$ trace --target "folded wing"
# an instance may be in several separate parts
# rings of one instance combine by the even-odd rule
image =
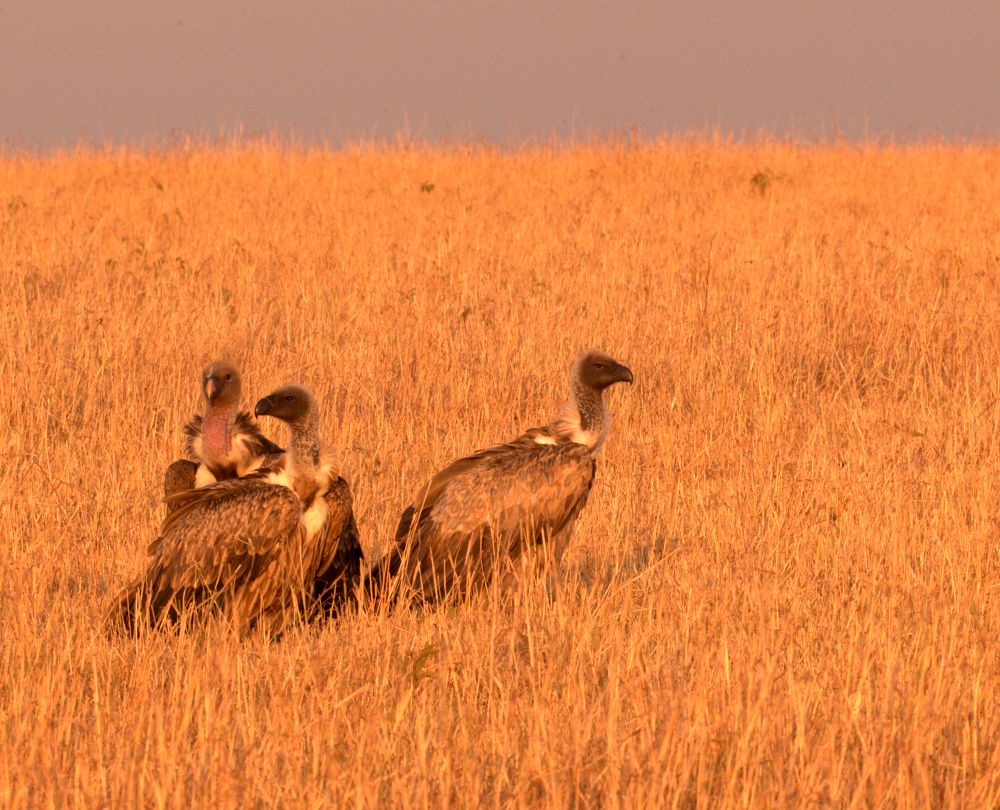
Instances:
[[[149,547],[151,558],[146,574],[129,586],[117,601],[109,620],[132,632],[140,623],[154,626],[176,617],[180,611],[196,606],[207,605],[237,610],[233,617],[243,629],[250,627],[269,602],[267,598],[241,599],[243,592],[261,592],[261,583],[254,583],[264,577],[267,592],[277,592],[285,583],[274,581],[273,567],[280,554],[295,543],[302,509],[298,496],[286,487],[271,484],[259,477],[232,480],[178,493],[170,499],[172,509],[164,522],[159,536]]]
[[[410,590],[417,600],[430,601],[459,597],[480,588],[511,571],[512,565],[527,553],[540,553],[542,561],[559,562],[575,519],[586,502],[593,481],[595,464],[588,448],[578,444],[540,444],[527,438],[459,459],[438,473],[404,512],[396,532],[394,545],[374,576],[374,589],[383,592],[389,579],[398,577],[397,587]]]
[[[353,500],[349,485],[344,479],[338,476],[324,497],[329,508],[325,524],[314,540],[316,552],[314,595],[326,616],[337,616],[345,606],[356,599],[356,591],[360,580],[363,555],[357,526],[353,512]]]

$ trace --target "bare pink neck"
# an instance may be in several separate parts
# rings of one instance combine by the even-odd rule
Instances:
[[[232,444],[232,428],[234,409],[224,406],[209,405],[205,412],[202,423],[202,444],[211,454],[219,456],[229,455]]]

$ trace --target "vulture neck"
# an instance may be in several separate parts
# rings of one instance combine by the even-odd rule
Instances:
[[[318,414],[314,410],[301,420],[289,425],[291,433],[288,451],[294,466],[296,479],[315,478],[320,464],[320,442],[318,430],[319,421]]]
[[[526,437],[539,444],[554,445],[569,443],[584,445],[596,456],[601,450],[610,420],[604,404],[602,391],[584,385],[573,376],[570,386],[572,401],[567,403],[563,416],[543,428],[532,429],[527,432]]]
[[[574,432],[573,441],[586,445],[594,451],[598,450],[603,441],[608,417],[603,398],[603,391],[585,386],[578,380],[574,379],[571,384],[571,388],[573,403],[578,419]]]
[[[203,450],[211,457],[221,458],[227,456],[232,448],[232,429],[235,413],[235,406],[216,405],[210,403],[206,408],[202,421],[201,434]]]
[[[316,498],[327,486],[321,481],[320,458],[320,441],[318,431],[318,414],[313,410],[300,421],[289,424],[291,435],[288,449],[289,465],[286,469],[290,479],[285,482],[298,496],[308,511]]]

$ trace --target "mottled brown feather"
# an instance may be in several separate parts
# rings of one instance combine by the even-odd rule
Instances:
[[[198,466],[197,462],[187,459],[179,459],[169,465],[164,475],[164,499],[168,500],[174,494],[194,488]],[[168,511],[172,508],[168,503]]]
[[[191,607],[221,608],[243,634],[258,626],[274,636],[280,634],[294,617],[312,618],[321,612],[334,615],[351,599],[356,598],[362,556],[348,483],[330,472],[329,461],[322,461],[317,416],[311,393],[300,386],[288,386],[258,402],[257,411],[285,420],[291,427],[290,453],[264,438],[246,412],[236,416],[228,438],[234,451],[223,458],[216,440],[215,459],[227,468],[214,470],[225,478],[197,489],[205,459],[175,461],[165,473],[164,486],[167,513],[158,536],[149,546],[150,562],[145,575],[129,585],[113,605],[108,621],[112,629],[135,630],[141,625],[157,626]],[[189,453],[198,456],[203,417],[197,416],[186,426]],[[234,478],[249,459],[256,469]],[[284,401],[296,399],[297,412],[289,413]]]
[[[342,477],[336,477],[325,496],[329,511],[326,524],[315,540],[318,549],[314,590],[314,595],[325,615],[335,616],[350,602],[355,599],[361,575],[362,562],[364,557],[353,512],[353,499],[349,485]]]
[[[298,554],[295,546],[302,509],[300,500],[286,487],[269,484],[259,476],[217,483],[200,489],[183,491],[169,498],[171,508],[158,537],[150,546],[151,560],[145,575],[130,585],[116,602],[108,621],[133,632],[139,623],[154,626],[175,618],[179,612],[193,606],[208,604],[228,610],[242,632],[249,630],[271,602],[284,598],[283,589],[301,589],[301,583],[288,583],[280,557]]]
[[[268,466],[246,477],[173,493],[167,500],[168,511],[159,535],[148,548],[151,559],[146,575],[131,584],[115,602],[109,618],[110,627],[134,632],[140,624],[154,626],[176,619],[181,611],[207,606],[221,610],[243,636],[259,627],[269,636],[279,636],[295,618],[311,619],[320,614],[335,615],[356,596],[363,556],[354,519],[349,485],[336,476],[323,496],[329,510],[324,524],[310,541],[300,522],[305,504],[293,490],[266,480],[285,469],[289,456],[270,456]]]
[[[510,443],[493,447],[456,461],[435,475],[401,517],[392,548],[373,576],[373,589],[384,592],[391,578],[398,577],[395,587],[421,601],[459,598],[483,587],[506,573],[527,553],[541,552],[549,564],[559,561],[574,520],[586,502],[594,478],[595,464],[589,448],[576,443],[540,444],[526,435]]]

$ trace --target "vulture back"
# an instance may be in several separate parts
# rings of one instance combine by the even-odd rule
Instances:
[[[574,521],[586,502],[594,478],[595,463],[589,448],[575,443],[542,444],[526,437],[482,451],[454,462],[437,474],[403,513],[391,549],[373,576],[373,590],[384,595],[390,577],[399,577],[398,588],[410,591],[418,601],[434,601],[465,596],[504,576],[524,554],[539,553],[549,562],[559,561]]]

